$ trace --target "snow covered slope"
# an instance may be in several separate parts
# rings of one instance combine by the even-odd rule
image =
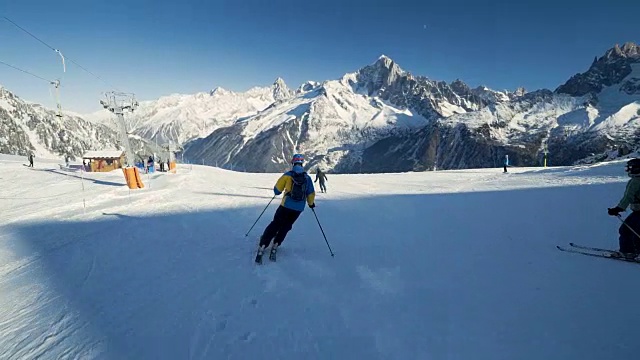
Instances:
[[[242,174],[208,167],[180,165],[177,173],[145,176],[145,189],[129,193],[121,173],[85,174],[83,194],[80,178],[43,165],[31,170],[6,157],[1,158],[0,186],[3,190],[0,206],[0,359],[71,358],[94,359],[252,359],[258,356],[281,359],[583,359],[634,359],[640,351],[633,312],[640,300],[640,290],[635,286],[639,265],[558,252],[554,246],[572,241],[603,247],[616,247],[618,221],[606,215],[606,207],[616,203],[626,183],[622,162],[570,168],[513,169],[505,176],[495,169],[371,175],[329,175],[328,194],[318,194],[316,211],[336,256],[331,258],[312,212],[305,210],[281,248],[278,262],[256,267],[252,261],[257,238],[277,207],[274,201],[247,239],[243,236],[271,198],[276,174]],[[553,211],[555,204],[564,204],[563,213]]]
[[[181,94],[174,94],[151,101],[142,101],[138,110],[133,114],[127,117],[132,132],[147,139],[163,144],[171,141],[178,144],[182,144],[189,140],[208,135],[217,128],[230,125],[233,121],[256,113],[277,101],[286,99],[292,96],[293,92],[289,89],[282,79],[278,78],[271,87],[256,87],[242,93],[229,91],[219,87],[208,93],[203,92],[189,95]],[[92,120],[107,124],[111,122],[112,116],[108,111],[104,110],[87,116]]]

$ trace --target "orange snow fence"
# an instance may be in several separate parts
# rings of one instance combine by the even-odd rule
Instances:
[[[176,173],[176,162],[174,161],[172,162],[170,162],[169,167],[169,171],[173,173]]]
[[[144,185],[141,180],[139,171],[137,167],[126,167],[128,168],[123,168],[123,172],[128,186],[131,189],[144,188]]]

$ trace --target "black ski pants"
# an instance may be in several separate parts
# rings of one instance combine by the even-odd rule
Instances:
[[[326,186],[324,181],[320,181],[319,183],[321,191],[324,192],[326,192]]]
[[[640,253],[640,238],[636,235],[629,229],[628,225],[636,232],[640,235],[640,211],[634,211],[624,220],[627,225],[621,223],[619,230],[620,237],[619,238],[620,251],[624,253]]]
[[[280,206],[275,213],[273,221],[266,227],[260,241],[260,246],[268,247],[272,239],[277,246],[281,245],[288,232],[290,231],[294,223],[302,212],[287,208],[283,206]]]

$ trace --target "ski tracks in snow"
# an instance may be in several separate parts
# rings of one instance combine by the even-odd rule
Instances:
[[[305,354],[304,358],[318,358],[316,338],[325,334],[314,334],[313,326],[306,326],[305,314],[315,311],[321,313],[326,306],[337,315],[336,305],[325,288],[335,283],[336,272],[329,267],[331,260],[325,261],[305,258],[304,254],[313,253],[293,248],[282,247],[277,262],[272,262],[265,258],[263,265],[254,265],[253,260],[253,242],[245,248],[252,251],[243,251],[236,247],[225,248],[217,256],[212,286],[217,287],[214,293],[203,301],[194,314],[197,318],[189,340],[188,359],[195,360],[217,358],[245,358],[257,352],[265,352],[275,357],[287,357],[291,354]],[[320,322],[320,329],[332,328],[331,319],[312,315],[312,322]],[[284,351],[281,347],[282,340],[288,344]]]
[[[22,296],[14,296],[10,302],[11,306],[0,311],[0,359],[30,359],[47,358],[55,354],[56,358],[94,358],[100,351],[100,343],[87,338],[83,335],[89,326],[89,322],[81,321],[77,313],[68,308],[61,298],[50,293],[50,289],[40,285],[28,285],[16,289]],[[34,324],[48,325],[35,327]],[[83,342],[78,342],[79,338],[83,338]]]
[[[95,269],[96,265],[96,256],[95,252],[92,256],[92,259],[88,270],[81,283],[80,288],[81,289],[83,289],[89,281]]]
[[[237,284],[229,283],[226,273],[219,274],[215,270],[212,276],[217,277],[211,286],[218,286],[214,293],[204,299],[201,306],[194,310],[193,316],[197,318],[189,341],[188,354],[188,360],[202,360],[216,358],[230,358],[235,351],[252,342],[256,335],[256,331],[250,326],[260,314],[259,301],[253,294],[242,293],[242,289]],[[239,266],[232,266],[241,262],[239,257],[232,255],[233,251],[226,250],[222,257],[227,260],[214,260],[218,265],[233,271],[242,271]],[[235,282],[245,283],[248,279],[234,278]]]

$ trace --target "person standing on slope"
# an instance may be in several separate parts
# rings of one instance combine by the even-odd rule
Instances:
[[[260,239],[259,246],[255,261],[261,263],[263,253],[273,239],[273,245],[270,251],[270,259],[275,260],[276,251],[283,241],[297,219],[304,210],[307,203],[312,210],[315,206],[315,193],[312,179],[306,173],[303,168],[304,156],[300,154],[295,154],[291,161],[293,165],[292,169],[281,176],[276,183],[273,190],[276,196],[284,192],[284,194],[281,204],[276,211],[273,220],[265,229]]]
[[[628,181],[624,195],[616,207],[608,209],[608,214],[612,216],[617,216],[629,206],[632,212],[624,221],[619,228],[619,250],[620,254],[614,254],[614,256],[623,256],[628,259],[636,258],[640,253],[640,239],[633,231],[640,234],[640,159],[631,159],[626,163],[625,170],[631,179]]]
[[[504,171],[502,172],[507,173],[507,166],[509,166],[508,161],[508,155],[505,155],[504,166]]]
[[[325,173],[321,171],[319,167],[317,167],[316,172],[316,178],[314,182],[320,181],[319,185],[322,193],[326,193],[326,190],[325,181],[328,181]]]

